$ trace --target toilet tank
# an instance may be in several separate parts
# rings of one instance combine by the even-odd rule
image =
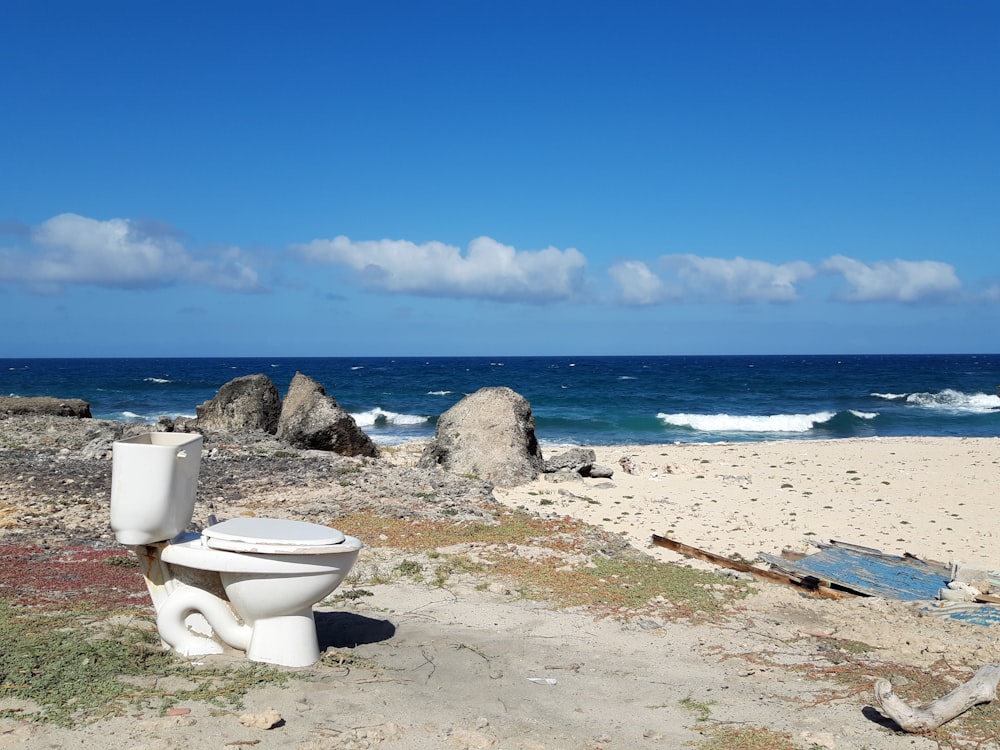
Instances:
[[[118,541],[126,545],[140,545],[170,540],[187,527],[193,514],[200,465],[203,437],[197,434],[153,432],[114,442],[111,496],[111,526]]]

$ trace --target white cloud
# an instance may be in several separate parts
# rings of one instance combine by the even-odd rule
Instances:
[[[542,302],[572,298],[583,287],[586,258],[575,247],[562,250],[552,247],[536,251],[520,251],[487,237],[480,237],[471,241],[465,254],[457,247],[438,242],[419,244],[400,240],[354,241],[343,235],[330,240],[315,240],[307,244],[293,246],[293,252],[312,262],[346,266],[358,272],[366,285],[388,291],[440,297],[473,297],[504,301],[529,301]]]
[[[638,261],[625,261],[609,267],[609,274],[619,291],[619,296],[622,302],[632,305],[648,305],[655,304],[665,301],[668,296],[667,288],[662,280],[654,274],[644,262]]]
[[[97,220],[73,214],[61,214],[46,221],[31,231],[28,238],[30,252],[12,250],[0,251],[0,280],[26,282],[40,289],[57,289],[70,283],[129,289],[162,287],[181,282],[187,282],[240,291],[260,289],[256,271],[243,259],[239,248],[228,249],[217,261],[195,258],[175,237],[174,232],[125,219]]]
[[[953,266],[944,262],[932,261],[909,261],[897,259],[890,261],[881,261],[871,265],[840,255],[834,255],[820,265],[824,272],[840,274],[847,281],[848,289],[838,295],[842,299],[854,302],[898,302],[911,303],[923,301],[940,301],[958,293],[962,286]]]
[[[624,302],[636,304],[650,304],[670,299],[738,303],[761,302],[790,302],[798,299],[797,284],[814,276],[816,272],[810,264],[800,261],[778,264],[738,257],[731,259],[702,257],[691,254],[677,254],[660,257],[659,262],[665,272],[662,277],[655,275],[644,263],[631,261],[616,265],[609,270]]]

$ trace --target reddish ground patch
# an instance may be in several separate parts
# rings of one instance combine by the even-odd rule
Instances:
[[[0,598],[21,605],[48,607],[80,604],[109,610],[150,605],[144,579],[131,554],[123,550],[100,550],[83,546],[59,547],[44,549],[38,547],[0,546]]]

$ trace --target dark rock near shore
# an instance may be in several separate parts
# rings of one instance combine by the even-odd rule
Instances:
[[[281,399],[277,388],[267,376],[260,374],[240,377],[223,384],[214,398],[196,407],[198,429],[211,430],[229,430],[258,429],[271,434],[276,432],[281,411]]]
[[[378,456],[378,449],[370,437],[359,428],[353,417],[336,402],[316,380],[296,372],[282,405],[276,433],[279,438],[294,447],[301,448],[332,451],[341,455],[374,457]]]
[[[499,486],[508,487],[533,481],[543,469],[543,456],[535,434],[535,424],[530,405],[523,396],[506,387],[489,387],[480,390],[464,398],[439,417],[434,440],[425,451],[421,459],[421,466],[439,466],[452,473],[477,477]]]
[[[544,462],[543,469],[545,473],[552,473],[563,470],[568,470],[580,473],[582,469],[593,465],[596,460],[596,454],[593,449],[573,448],[560,454],[551,457]]]
[[[61,399],[53,397],[0,397],[0,414],[15,415],[28,415],[51,416],[82,418],[91,418],[91,412],[89,403],[80,399]]]

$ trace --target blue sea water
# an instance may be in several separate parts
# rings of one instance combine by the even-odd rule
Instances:
[[[433,436],[437,417],[466,395],[486,386],[508,386],[529,400],[536,422],[536,432],[543,445],[592,445],[839,438],[881,436],[1000,436],[1000,354],[969,355],[541,357],[330,358],[0,359],[0,395],[47,396],[88,400],[94,418],[154,422],[160,416],[193,416],[197,405],[213,397],[221,385],[238,376],[262,373],[270,377],[283,395],[297,370],[319,381],[377,443],[388,445]]]

